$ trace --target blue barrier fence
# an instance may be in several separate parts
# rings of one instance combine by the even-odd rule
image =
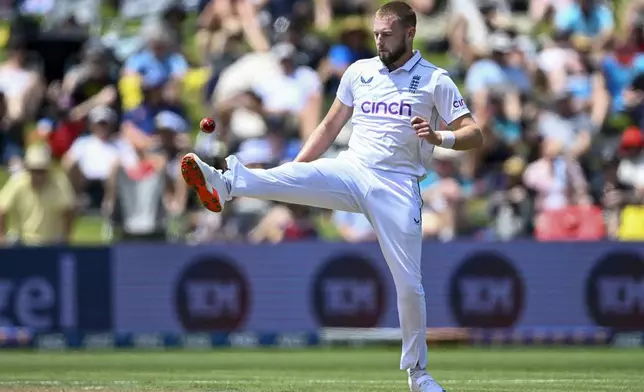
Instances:
[[[0,340],[55,346],[62,341],[68,346],[111,343],[116,346],[158,345],[165,346],[183,345],[187,338],[209,345],[237,344],[314,344],[319,341],[318,330],[329,327],[386,328],[398,326],[395,291],[388,269],[377,244],[294,243],[274,246],[247,246],[119,245],[109,248],[68,248],[0,249]],[[555,331],[555,339],[574,341],[575,336],[609,336],[606,330],[644,330],[644,244],[609,243],[456,243],[446,244],[426,243],[423,250],[423,271],[429,327],[463,327],[473,331],[510,330],[508,340],[522,331]],[[480,332],[471,335],[485,341],[503,333]]]

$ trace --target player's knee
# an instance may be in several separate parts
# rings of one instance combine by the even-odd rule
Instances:
[[[415,299],[415,298],[424,297],[424,290],[421,282],[415,282],[410,279],[409,281],[402,283],[396,284],[397,291],[397,295],[399,300]]]

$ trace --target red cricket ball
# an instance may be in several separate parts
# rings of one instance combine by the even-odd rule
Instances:
[[[200,122],[200,127],[201,131],[207,133],[211,133],[215,131],[216,126],[215,122],[212,118],[208,117],[204,117]]]

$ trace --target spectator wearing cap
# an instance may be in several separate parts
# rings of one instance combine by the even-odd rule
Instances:
[[[158,114],[164,111],[170,111],[184,117],[184,111],[180,106],[167,101],[164,95],[165,80],[158,75],[149,74],[142,79],[143,100],[139,106],[124,114],[124,120],[121,127],[121,134],[125,141],[129,143],[136,149],[146,150],[155,146],[155,119]]]
[[[109,176],[111,167],[119,160],[119,151],[112,138],[117,128],[118,115],[110,106],[97,106],[88,113],[88,121],[90,134],[77,138],[63,158],[62,165],[75,189],[78,195],[83,195],[87,193],[90,207],[99,208],[104,196],[104,183]]]
[[[38,246],[42,245],[69,242],[74,220],[74,193],[72,187],[64,173],[51,168],[51,156],[47,145],[31,145],[27,150],[25,158],[25,171],[12,176],[0,191],[0,242],[7,242],[7,219],[12,217],[17,226],[17,237],[20,243],[29,246]]]
[[[321,83],[316,71],[306,66],[298,66],[295,60],[296,48],[291,43],[282,42],[275,45],[272,50],[273,55],[280,65],[280,73],[269,78],[263,78],[251,88],[251,91],[234,96],[217,106],[218,117],[222,126],[224,134],[228,131],[234,111],[241,107],[251,110],[263,116],[283,116],[297,124],[294,136],[298,136],[305,141],[319,123],[322,106],[322,94]]]
[[[618,178],[622,183],[632,187],[637,190],[640,194],[644,194],[644,136],[639,128],[633,127],[629,127],[622,134],[619,148],[619,152],[621,159],[617,173]]]

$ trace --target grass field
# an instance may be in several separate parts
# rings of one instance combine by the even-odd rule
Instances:
[[[397,370],[399,355],[397,349],[367,349],[273,350],[223,350],[204,352],[94,352],[54,353],[0,352],[0,391],[62,391],[71,392],[92,390],[119,391],[220,391],[253,392],[336,392],[407,391],[404,372]],[[586,349],[469,349],[459,348],[430,351],[430,370],[448,391],[507,392],[644,391],[644,350]]]

